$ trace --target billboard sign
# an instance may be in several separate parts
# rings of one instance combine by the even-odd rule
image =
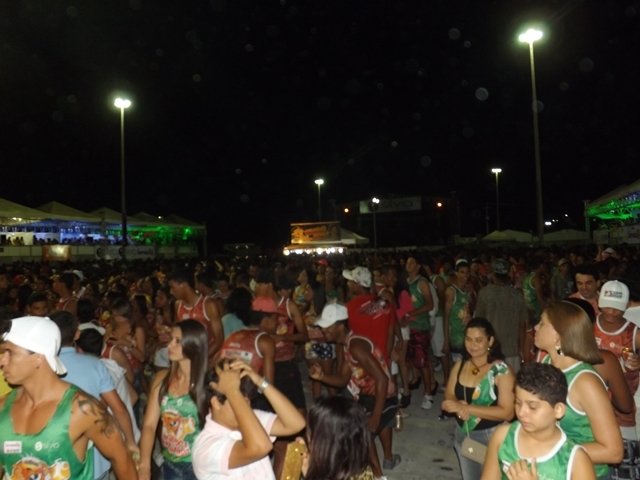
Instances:
[[[422,209],[420,196],[415,196],[411,197],[381,198],[379,203],[376,209],[376,213],[383,213],[407,211],[418,211]],[[359,202],[359,210],[361,214],[367,214],[372,213],[371,204],[370,200],[369,200]]]

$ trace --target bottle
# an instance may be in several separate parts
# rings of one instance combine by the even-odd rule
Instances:
[[[395,425],[394,429],[395,431],[399,431],[403,430],[403,413],[401,408],[398,408],[395,417]]]

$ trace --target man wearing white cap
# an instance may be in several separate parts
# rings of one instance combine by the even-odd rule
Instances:
[[[395,385],[391,378],[386,359],[370,339],[354,334],[350,328],[347,309],[339,304],[327,304],[315,325],[320,327],[327,342],[341,346],[344,352],[344,360],[336,373],[329,375],[325,374],[319,364],[313,364],[310,368],[309,373],[311,378],[337,388],[347,387],[350,392],[366,410],[369,417],[369,429],[373,435],[379,436],[383,449],[384,458],[383,465],[384,469],[393,469],[401,460],[400,456],[392,454],[392,427],[397,409],[397,401]],[[376,478],[383,478],[374,442],[372,440],[370,452],[371,467]]]
[[[640,343],[640,337],[638,333],[638,327],[624,318],[624,314],[629,302],[629,289],[625,284],[616,280],[605,282],[600,291],[598,304],[601,312],[597,317],[594,329],[597,344],[600,349],[609,350],[617,356],[623,368],[625,380],[632,395],[637,391],[640,380],[640,359],[637,354]],[[623,439],[630,440],[636,440],[635,421],[635,412],[623,414],[615,410],[616,418],[619,425]]]
[[[94,479],[92,445],[96,446],[111,463],[118,479],[137,479],[136,469],[114,420],[103,405],[94,398],[58,378],[67,372],[58,355],[60,344],[60,330],[49,318],[31,316],[14,319],[0,346],[0,366],[8,383],[19,387],[0,400],[0,468],[8,478],[45,478],[89,480]]]
[[[365,267],[358,266],[351,270],[343,270],[343,276],[347,281],[347,285],[351,298],[346,304],[351,328],[356,334],[366,336],[379,349],[387,360],[393,343],[393,326],[391,309],[384,300],[371,293],[372,277],[370,270]]]

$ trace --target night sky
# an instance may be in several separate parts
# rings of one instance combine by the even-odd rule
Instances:
[[[546,36],[535,48],[540,116],[545,217],[567,215],[581,228],[583,202],[640,177],[640,1],[519,1],[336,1],[258,0],[164,1],[14,0],[0,3],[0,156],[3,170],[0,197],[34,207],[54,199],[86,211],[105,206],[119,210],[119,112],[111,105],[117,93],[128,95],[135,104],[126,114],[127,202],[129,213],[176,214],[207,223],[216,243],[247,241],[270,244],[286,242],[289,221],[315,220],[317,204],[316,176],[324,177],[323,210],[333,218],[332,199],[339,219],[343,205],[373,196],[408,195],[448,198],[453,190],[460,200],[462,234],[484,232],[484,206],[495,209],[495,178],[489,170],[499,165],[502,228],[535,229],[535,187],[528,46],[517,43],[517,35],[530,21],[544,27]]]

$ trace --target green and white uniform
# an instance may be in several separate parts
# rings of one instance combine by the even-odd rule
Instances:
[[[414,309],[419,309],[425,305],[425,298],[419,287],[421,281],[427,283],[427,288],[429,281],[424,277],[419,275],[412,280],[408,280],[408,285],[412,303]],[[411,322],[410,327],[415,330],[426,331],[430,331],[430,320],[428,312],[423,312],[415,317],[415,319]]]
[[[538,480],[558,480],[562,479],[571,480],[574,459],[577,451],[582,448],[567,437],[566,433],[560,429],[561,433],[561,439],[554,445],[552,449],[543,456],[535,458],[536,462],[538,475]],[[532,459],[525,457],[519,452],[518,445],[518,440],[521,429],[521,425],[519,421],[514,421],[510,426],[506,436],[498,451],[498,457],[502,473],[502,480],[508,480],[506,473],[512,463],[522,459],[526,459],[530,465]]]
[[[32,435],[15,433],[11,414],[11,410],[17,395],[17,390],[12,391],[8,396],[0,413],[0,464],[4,469],[4,479],[19,479],[94,480],[93,457],[93,447],[88,448],[83,461],[78,458],[69,435],[72,404],[75,394],[80,390],[72,384],[64,393],[51,419],[41,431]]]

